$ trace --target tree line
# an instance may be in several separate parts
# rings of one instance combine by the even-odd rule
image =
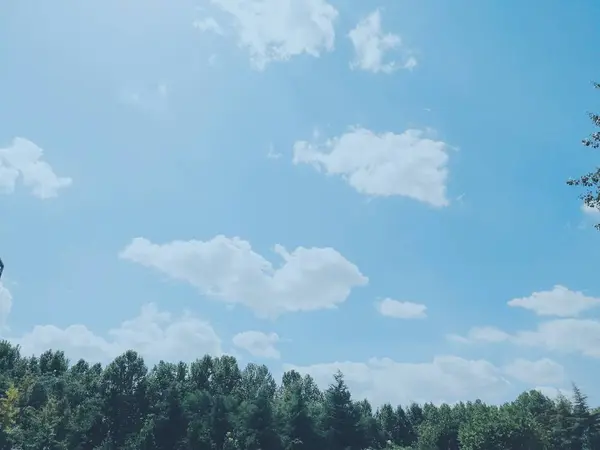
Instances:
[[[189,364],[161,362],[149,369],[140,355],[129,350],[105,366],[80,360],[71,365],[62,351],[47,351],[39,356],[23,357],[18,346],[2,340],[0,350],[0,449],[45,450],[307,450],[357,450],[370,449],[473,450],[600,449],[599,410],[590,408],[585,395],[574,385],[572,399],[562,396],[552,399],[535,390],[523,393],[513,401],[500,406],[486,404],[478,400],[449,405],[413,404],[399,406],[388,404],[375,408],[367,400],[353,398],[341,372],[335,375],[327,389],[321,391],[311,376],[287,371],[278,385],[265,365],[249,364],[242,370],[232,356],[212,357],[208,355]]]

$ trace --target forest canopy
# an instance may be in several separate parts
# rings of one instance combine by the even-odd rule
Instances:
[[[552,399],[535,390],[522,393],[517,399],[502,405],[488,405],[478,400],[450,405],[419,404],[399,405],[385,404],[375,408],[365,399],[353,398],[340,371],[335,375],[327,389],[321,390],[310,376],[291,371],[285,373],[280,383],[276,382],[265,365],[251,364],[242,369],[232,356],[212,357],[208,355],[189,364],[161,362],[149,369],[141,356],[129,350],[104,367],[81,360],[71,365],[62,351],[47,351],[39,356],[23,357],[18,347],[3,340],[0,344],[0,449],[65,449],[228,450],[353,450],[373,449],[472,450],[599,449],[600,443],[599,410],[590,408],[584,394],[574,385],[571,399],[563,396]]]

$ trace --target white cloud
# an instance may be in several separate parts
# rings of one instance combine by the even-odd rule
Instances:
[[[417,319],[426,318],[426,305],[405,301],[407,302],[403,302],[387,298],[376,304],[377,309],[381,315],[395,318],[406,319]]]
[[[268,146],[267,158],[272,159],[277,159],[281,158],[282,154],[276,151],[275,150],[274,146],[272,144]]]
[[[584,214],[594,217],[596,217],[600,215],[600,211],[599,209],[595,207],[591,207],[585,204],[582,204],[581,209]]]
[[[458,343],[463,344],[468,344],[473,343],[466,337],[458,334],[452,333],[445,335],[445,338],[449,341]]]
[[[241,304],[251,309],[260,317],[273,317],[288,312],[306,311],[333,308],[345,301],[353,288],[367,284],[368,280],[357,267],[332,248],[309,248],[299,247],[289,254],[280,244],[273,249],[283,260],[283,264],[277,268],[269,261],[252,250],[250,243],[237,237],[231,238],[220,235],[208,241],[174,241],[164,244],[155,244],[143,238],[135,238],[120,254],[121,258],[158,270],[175,279],[188,282],[205,294],[230,304]]]
[[[44,151],[32,142],[24,138],[15,137],[9,147],[0,148],[0,190],[9,193],[14,192],[17,181],[20,176],[24,186],[30,188],[33,195],[41,199],[46,199],[56,197],[61,189],[68,187],[72,184],[72,179],[67,177],[60,177],[56,175],[52,167],[42,159]]]
[[[224,31],[218,22],[212,17],[208,17],[197,20],[193,22],[193,27],[203,32],[212,32],[219,35],[225,35]]]
[[[258,357],[274,359],[280,359],[280,352],[275,346],[279,341],[279,336],[275,333],[271,333],[267,334],[259,331],[245,331],[235,335],[232,340],[233,344],[237,347],[245,350],[252,355]]]
[[[466,336],[462,336],[455,334],[449,334],[446,338],[452,341],[462,343],[473,343],[477,342],[494,343],[504,342],[510,339],[511,335],[495,327],[489,326],[484,326],[482,327],[475,327],[471,328]]]
[[[595,358],[600,358],[600,320],[576,319],[581,313],[600,304],[600,299],[586,296],[578,291],[571,291],[564,286],[556,285],[551,291],[535,292],[529,297],[510,300],[507,304],[512,307],[519,307],[534,311],[538,316],[557,316],[562,318],[540,322],[534,330],[520,330],[513,332],[509,332],[493,327],[474,327],[469,330],[466,336],[452,335],[446,337],[451,340],[462,343],[510,343],[515,345],[540,348],[551,351],[562,353],[580,354]]]
[[[534,292],[531,296],[523,298],[516,298],[508,302],[508,306],[525,308],[534,312],[538,315],[543,316],[575,317],[587,310],[595,307],[600,304],[600,298],[585,296],[581,291],[572,291],[565,287],[557,284],[551,291]]]
[[[335,38],[334,22],[338,15],[337,10],[324,0],[211,0],[211,3],[233,17],[239,40],[239,45],[249,51],[252,64],[257,70],[263,70],[271,61],[284,61],[301,54],[307,54],[318,58],[323,51],[333,51]]]
[[[350,31],[349,37],[354,47],[355,55],[354,59],[351,63],[351,68],[355,69],[359,69],[376,73],[382,72],[387,74],[391,73],[400,68],[412,69],[417,65],[417,61],[413,56],[409,56],[404,63],[400,64],[396,61],[383,62],[388,51],[397,50],[403,45],[400,36],[390,33],[384,34],[381,27],[381,15],[380,10],[376,10],[358,22],[355,28]]]
[[[318,364],[307,366],[296,366],[288,364],[284,366],[285,370],[295,369],[300,372],[312,375],[321,387],[325,388],[332,382],[332,376],[338,369],[342,371],[355,399],[369,398],[376,406],[388,401],[394,404],[406,404],[412,401],[423,402],[430,401],[436,403],[446,402],[453,403],[457,401],[480,398],[485,401],[494,402],[505,401],[512,393],[512,385],[504,376],[501,369],[486,360],[469,360],[454,356],[436,356],[431,362],[421,363],[396,362],[388,358],[373,358],[366,362],[341,362]]]
[[[584,355],[596,358],[600,358],[600,322],[596,320],[569,319],[559,319],[542,323],[534,331],[520,331],[511,337],[511,341],[518,345],[541,347],[548,350],[566,353],[580,353]]]
[[[510,333],[491,327],[476,327],[471,329],[466,337],[455,335],[447,336],[452,340],[464,343],[474,343],[478,342],[491,343],[507,342],[516,345],[541,348],[562,353],[577,353],[596,358],[600,358],[600,321],[568,318],[548,321],[539,324],[535,330],[524,330]]]
[[[470,330],[469,335],[469,339],[477,341],[492,342],[502,342],[506,340],[509,336],[507,333],[497,328],[489,326],[484,327],[475,327]]]
[[[446,184],[448,176],[448,147],[446,143],[428,138],[423,131],[411,129],[399,134],[389,132],[378,134],[363,128],[355,128],[344,134],[319,145],[315,145],[305,141],[299,141],[294,144],[293,164],[307,163],[331,175],[340,175],[359,193],[376,196],[404,196],[427,203],[436,207],[443,207],[449,204],[446,194]]]
[[[107,362],[127,350],[132,349],[137,351],[151,362],[156,362],[162,359],[167,361],[180,360],[191,361],[206,354],[221,355],[221,344],[219,338],[210,324],[186,313],[176,318],[167,312],[161,311],[153,304],[148,304],[142,308],[139,316],[125,321],[117,328],[109,330],[108,337],[99,336],[83,325],[74,325],[64,328],[48,325],[35,326],[31,331],[20,337],[9,339],[21,346],[23,355],[39,354],[49,349],[65,351],[66,355],[73,360],[82,358],[92,361]]]
[[[10,313],[12,308],[13,298],[10,291],[0,282],[0,328],[5,327],[7,319]]]
[[[548,358],[544,358],[534,361],[523,359],[517,359],[510,363],[504,367],[504,373],[513,378],[528,384],[548,384],[563,383],[565,376],[565,371],[563,366]]]
[[[561,396],[571,399],[572,393],[569,389],[560,388],[549,386],[538,386],[534,389],[551,399],[556,399]]]

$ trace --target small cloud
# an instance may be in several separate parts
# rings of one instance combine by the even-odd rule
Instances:
[[[468,344],[472,342],[466,337],[456,334],[449,334],[445,336],[448,341],[459,343],[462,344]]]
[[[376,307],[380,314],[389,317],[401,319],[422,319],[427,317],[426,312],[426,305],[406,301],[404,302],[387,298],[382,301],[377,303]]]
[[[510,340],[511,336],[507,333],[497,328],[490,326],[485,326],[481,327],[472,327],[467,336],[462,336],[455,334],[450,334],[446,336],[446,339],[458,343],[469,344],[477,342],[494,343],[504,342]]]
[[[410,56],[404,64],[403,67],[405,69],[410,70],[412,71],[418,64],[416,58],[412,56]]]
[[[24,186],[30,188],[32,195],[41,199],[47,199],[57,197],[60,190],[71,186],[72,178],[58,176],[50,165],[43,160],[44,150],[25,138],[16,137],[8,147],[0,148],[0,191],[7,193],[14,192],[19,177]]]
[[[563,383],[565,376],[565,370],[563,366],[548,358],[532,361],[520,358],[515,360],[504,367],[503,369],[506,374],[511,377],[522,382],[535,385],[538,384],[548,384]]]
[[[375,73],[384,73],[389,74],[397,70],[402,68],[410,70],[417,66],[417,59],[410,55],[403,63],[394,60],[388,62],[384,62],[387,53],[393,50],[399,50],[402,46],[402,41],[399,35],[389,33],[385,34],[382,30],[381,21],[381,11],[377,9],[359,22],[356,26],[348,35],[354,47],[355,52],[355,56],[350,65],[352,69],[359,69]]]
[[[572,393],[570,390],[564,388],[560,388],[548,386],[538,386],[534,389],[547,397],[554,400],[560,397],[570,398]]]
[[[267,155],[267,158],[272,159],[279,159],[282,155],[281,153],[277,152],[274,150],[274,146],[271,144],[269,147]]]
[[[193,23],[193,27],[197,29],[202,32],[212,32],[219,35],[224,35],[225,33],[223,29],[217,21],[212,17],[207,17],[202,19],[196,20]]]
[[[566,287],[559,285],[555,285],[552,290],[546,291],[533,292],[529,297],[517,298],[508,301],[508,305],[512,307],[518,307],[533,311],[536,315],[543,316],[572,317],[577,317],[583,312],[600,305],[600,298],[597,298],[584,295],[581,291],[571,291]]]
[[[445,207],[450,204],[446,194],[446,185],[449,174],[448,163],[450,146],[444,142],[435,139],[430,130],[409,129],[399,134],[391,132],[378,133],[357,126],[342,135],[322,142],[296,141],[293,148],[293,164],[308,164],[327,174],[339,176],[359,193],[377,197],[403,196],[429,204],[434,207]]]
[[[234,345],[237,347],[245,350],[253,356],[271,359],[280,359],[280,353],[275,346],[280,340],[279,336],[275,333],[271,333],[267,334],[259,331],[246,331],[235,335],[232,340]]]
[[[234,29],[238,37],[238,47],[248,51],[252,66],[256,70],[264,70],[268,64],[277,61],[283,62],[300,55],[307,55],[317,58],[323,53],[333,51],[335,40],[335,22],[338,16],[337,9],[325,0],[300,1],[294,0],[214,0],[210,2],[234,21]],[[214,24],[202,22],[202,26],[214,29]]]

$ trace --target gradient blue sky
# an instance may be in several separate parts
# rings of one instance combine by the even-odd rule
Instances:
[[[0,4],[0,156],[0,251],[6,265],[3,290],[6,337],[20,343],[27,354],[61,346],[70,356],[106,360],[131,345],[152,361],[162,358],[192,358],[208,351],[234,353],[242,362],[265,362],[276,374],[293,365],[326,383],[332,370],[343,368],[356,393],[380,401],[483,399],[497,402],[532,387],[568,388],[572,379],[599,402],[600,394],[593,377],[600,355],[600,320],[594,307],[600,298],[595,249],[600,235],[591,228],[595,214],[587,214],[565,180],[595,167],[596,156],[578,144],[592,129],[585,112],[600,109],[600,98],[590,83],[600,77],[597,54],[599,3],[594,1],[527,3],[511,0],[478,2],[430,0],[378,1],[319,0],[93,1],[82,2],[18,0]],[[338,144],[338,167],[385,165],[400,175],[377,180],[378,170],[364,171],[363,182],[378,189],[362,192],[346,178],[301,162],[299,141],[314,149],[329,139]],[[384,61],[397,61],[397,70],[376,70],[376,58],[363,63],[348,33],[378,9],[382,33],[398,36]],[[254,251],[279,268],[283,262],[274,247],[313,249],[275,281],[257,258],[233,257],[227,251],[234,237],[247,241]],[[413,151],[395,140],[380,154],[382,133],[399,134],[422,129],[433,159],[408,162]],[[385,298],[427,306],[424,318],[393,318],[377,309]],[[26,139],[40,148],[53,173],[44,172],[17,138]],[[45,199],[31,187],[54,183],[53,174],[73,181]],[[210,241],[222,234],[221,245],[154,247],[176,241]],[[288,311],[275,317],[257,316],[252,298],[267,308]],[[447,178],[426,165],[447,154]],[[255,54],[274,44],[282,57],[261,60]],[[445,189],[446,207],[435,203],[434,184]],[[529,297],[536,292],[547,292],[524,302],[525,308],[506,304],[512,299]],[[294,311],[293,301],[313,304],[312,311]],[[357,142],[356,129],[372,131]],[[377,51],[374,35],[372,39],[364,52]],[[418,184],[424,195],[409,195]],[[433,172],[439,179],[418,178]],[[278,10],[293,5],[287,16]]]

